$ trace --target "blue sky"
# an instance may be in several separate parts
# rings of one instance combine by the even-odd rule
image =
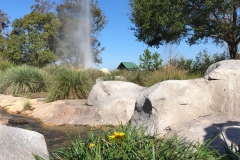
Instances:
[[[107,17],[108,22],[101,34],[99,38],[101,45],[106,48],[101,54],[102,60],[104,62],[95,68],[107,68],[111,70],[116,69],[120,62],[133,62],[139,65],[139,57],[143,52],[147,47],[151,52],[158,52],[166,64],[169,54],[166,54],[171,47],[162,46],[159,48],[150,48],[145,44],[136,40],[136,38],[133,33],[129,28],[134,25],[130,21],[127,15],[129,12],[128,4],[129,0],[98,0],[99,6],[104,13]],[[30,14],[30,6],[35,3],[34,0],[2,0],[0,8],[1,9],[10,16],[11,20],[22,17],[26,14]],[[222,53],[224,49],[214,44],[205,44],[189,46],[183,42],[179,45],[175,45],[172,47],[173,51],[174,55],[182,56],[186,58],[194,58],[201,50],[207,49],[209,53]],[[56,4],[62,1],[60,0],[55,0]]]

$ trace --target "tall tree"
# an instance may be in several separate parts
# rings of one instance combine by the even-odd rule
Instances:
[[[79,29],[79,25],[81,22],[83,9],[81,5],[81,0],[63,0],[62,4],[57,5],[57,13],[62,25],[61,26],[59,30],[60,35],[59,39],[58,56],[62,64],[73,65],[78,68],[81,61],[81,57],[78,55],[81,55],[80,42],[81,37],[77,34],[77,33]],[[104,14],[98,6],[98,4],[97,0],[91,0],[90,8],[91,10],[92,18],[90,19],[91,27],[91,48],[94,55],[94,62],[97,64],[101,63],[102,61],[100,54],[104,49],[105,48],[102,48],[100,43],[97,37],[98,37],[100,33],[106,24],[107,23],[106,18]]]
[[[49,11],[55,6],[55,2],[50,3],[49,0],[35,0],[36,4],[32,5],[31,7],[32,11],[43,13],[51,12]]]
[[[161,65],[163,60],[160,58],[160,54],[159,54],[156,52],[152,54],[148,49],[145,49],[143,54],[139,56],[140,63],[139,67],[143,69],[144,70],[150,71],[153,70],[159,69]]]
[[[238,59],[238,45],[240,41],[240,18],[239,14],[240,4],[239,0],[165,0],[130,0],[130,12],[131,10],[130,20],[135,26],[131,28],[134,30],[134,34],[140,42],[142,41],[150,46],[158,47],[166,43],[180,42],[183,38],[187,38],[187,41],[190,45],[200,43],[203,39],[205,43],[210,39],[217,44],[225,42],[228,46],[229,54],[232,59]]]
[[[51,48],[52,39],[57,38],[58,34],[58,30],[60,23],[57,18],[55,14],[49,12],[49,13],[44,14],[37,12],[32,12],[24,16],[24,18],[16,19],[13,23],[13,28],[9,38],[6,43],[3,51],[1,54],[3,58],[8,60],[16,64],[24,64],[36,66],[41,67],[47,64],[51,63],[55,61],[55,55]]]
[[[9,27],[10,21],[8,15],[5,13],[0,9],[0,37],[4,36],[3,35],[3,30],[4,30]]]

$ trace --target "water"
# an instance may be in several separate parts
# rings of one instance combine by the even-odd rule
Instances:
[[[37,119],[25,116],[18,114],[10,114],[1,108],[0,109],[0,116],[9,116],[12,120],[22,119],[22,118],[28,121],[30,123],[21,125],[13,124],[9,124],[9,126],[21,128],[29,130],[35,131],[44,135],[47,145],[49,151],[52,149],[61,148],[70,144],[70,142],[69,138],[66,133],[72,138],[76,136],[80,137],[84,142],[88,136],[88,132],[90,131],[95,135],[101,134],[103,130],[108,130],[114,127],[110,126],[106,126],[102,127],[99,126],[94,128],[90,126],[75,126],[71,125],[61,126],[49,126],[45,125],[40,121]]]
[[[79,67],[88,68],[92,68],[93,62],[93,54],[91,48],[91,28],[92,30],[91,23],[91,18],[92,20],[90,5],[90,0],[81,0],[81,19],[79,25],[78,35],[80,38],[80,57],[79,55],[80,61]]]

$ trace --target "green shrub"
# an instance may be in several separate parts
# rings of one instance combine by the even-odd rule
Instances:
[[[0,93],[9,94],[20,94],[27,93],[31,92],[32,93],[44,91],[46,90],[45,79],[45,72],[42,72],[39,68],[23,65],[24,66],[19,66],[11,68],[2,73],[1,72],[0,83]]]
[[[29,101],[27,102],[25,102],[24,105],[23,110],[27,110],[31,109],[31,106]]]
[[[9,62],[4,60],[0,60],[0,71],[4,71],[10,68],[14,67],[14,65],[13,64]]]
[[[62,99],[86,99],[93,85],[93,83],[90,77],[83,71],[71,70],[64,67],[55,67],[48,70],[52,72],[47,71],[49,75],[47,79],[48,91],[47,101],[49,102]]]
[[[114,133],[114,131],[109,131],[102,134],[98,136],[94,136],[90,131],[87,141],[83,141],[78,137],[76,135],[75,139],[71,139],[71,145],[65,148],[60,149],[56,150],[53,154],[56,159],[77,159],[86,160],[90,159],[103,160],[107,159],[124,160],[122,159],[131,160],[140,160],[149,159],[166,160],[164,159],[172,160],[179,159],[177,160],[198,159],[220,159],[221,157],[216,150],[211,149],[207,143],[201,144],[197,142],[193,142],[187,141],[176,136],[169,139],[164,137],[160,138],[157,138],[156,135],[152,136],[147,136],[143,133],[146,131],[142,128],[138,130],[134,128],[129,125],[124,126],[120,125],[116,131],[118,133]]]
[[[93,82],[96,82],[96,78],[97,79],[101,77],[103,77],[109,74],[106,74],[101,71],[97,69],[87,69],[83,71],[89,76],[87,77],[90,77]]]

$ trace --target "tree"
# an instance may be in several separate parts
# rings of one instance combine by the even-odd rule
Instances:
[[[57,14],[62,24],[59,30],[60,36],[59,35],[58,57],[62,64],[72,65],[75,67],[79,67],[84,59],[81,57],[82,53],[80,46],[80,42],[82,37],[77,34],[77,33],[79,29],[79,24],[81,23],[82,17],[83,7],[82,9],[81,2],[83,0],[63,0],[62,4],[57,5]],[[91,25],[91,48],[94,55],[94,62],[97,64],[101,63],[102,61],[100,54],[104,49],[105,48],[101,48],[101,44],[97,38],[107,22],[106,20],[106,16],[104,14],[98,6],[97,0],[91,0],[90,6],[92,17],[90,21]]]
[[[0,37],[3,37],[3,31],[7,28],[9,27],[10,21],[8,15],[1,10],[0,11]]]
[[[150,46],[158,47],[166,43],[177,43],[184,39],[182,38],[187,38],[187,41],[190,45],[200,43],[202,39],[206,43],[210,39],[217,44],[221,44],[225,42],[228,46],[230,58],[234,59],[238,59],[238,45],[240,41],[240,18],[239,14],[240,4],[239,0],[191,0],[163,0],[165,1],[157,0],[130,0],[130,12],[131,10],[130,20],[135,26],[131,28],[139,41],[142,41]]]
[[[195,73],[204,74],[207,69],[211,64],[224,60],[228,59],[228,58],[225,53],[219,54],[216,53],[212,55],[210,55],[206,49],[204,50],[202,51],[204,52],[199,52],[195,58],[194,62],[193,63],[193,67],[192,72]]]
[[[152,54],[151,53],[147,48],[141,56],[140,54],[139,61],[140,59],[140,63],[139,67],[145,70],[149,71],[159,69],[161,65],[163,60],[160,58],[160,54],[159,54],[156,52]]]
[[[47,64],[54,62],[56,57],[51,47],[52,39],[57,38],[58,34],[58,29],[61,23],[57,19],[56,15],[52,13],[48,12],[49,13],[44,14],[37,12],[32,12],[24,16],[24,18],[16,19],[13,23],[13,28],[9,38],[4,45],[4,49],[1,56],[6,59],[16,64],[24,64],[42,67]]]
[[[50,10],[54,7],[55,3],[55,2],[50,3],[48,0],[35,0],[36,4],[35,4],[31,6],[32,11],[38,12],[41,13],[45,13],[50,12]]]

